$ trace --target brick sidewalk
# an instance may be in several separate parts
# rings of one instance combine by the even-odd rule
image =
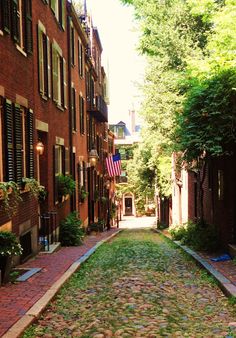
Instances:
[[[234,263],[232,259],[227,261],[223,261],[215,262],[211,260],[211,258],[215,258],[221,255],[226,252],[220,252],[209,254],[201,252],[195,252],[200,256],[216,270],[229,280],[232,284],[236,286],[236,264]],[[164,230],[160,232],[165,236],[171,239],[171,236],[167,230]]]
[[[116,228],[112,228],[110,231],[106,231],[95,236],[87,236],[84,241],[83,245],[76,247],[64,247],[52,254],[40,254],[26,263],[20,266],[22,268],[42,268],[42,270],[34,275],[26,281],[15,284],[9,284],[0,287],[0,337],[34,305],[47,291],[65,272],[70,266],[87,252],[99,242],[107,238],[118,231],[120,230]]]
[[[236,265],[232,260],[217,262],[211,261],[211,258],[215,258],[221,255],[223,253],[219,254],[206,254],[200,253],[201,256],[209,263],[218,271],[222,274],[227,278],[236,286]]]

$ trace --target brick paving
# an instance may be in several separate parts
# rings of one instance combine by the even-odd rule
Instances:
[[[9,284],[0,287],[0,337],[17,321],[24,316],[27,311],[40,299],[55,282],[59,279],[70,266],[87,252],[100,241],[107,238],[119,230],[113,227],[110,231],[102,233],[96,236],[90,236],[86,237],[82,246],[76,247],[65,247],[52,254],[40,254],[26,263],[20,266],[22,268],[43,268],[40,272],[36,274],[26,281],[15,284]],[[208,263],[232,282],[236,287],[236,265],[232,260],[223,262],[212,262],[210,258],[219,256],[219,253],[209,255],[198,252]],[[128,217],[120,223],[120,228],[132,228],[139,224],[142,226],[153,227],[155,219],[153,218],[141,218]],[[166,231],[164,234],[168,235]]]
[[[14,284],[8,284],[0,287],[0,337],[34,305],[46,292],[64,273],[70,266],[87,252],[99,242],[107,238],[119,230],[117,228],[113,228],[109,230],[94,236],[91,235],[86,237],[83,244],[78,247],[63,247],[58,251],[51,254],[43,254],[41,253],[34,258],[19,267],[22,268],[42,268],[42,270],[31,277],[27,281]]]
[[[215,258],[221,255],[222,255],[222,253],[210,254],[200,253],[200,255],[218,271],[227,278],[236,286],[236,261],[235,264],[233,260],[218,262],[211,261],[211,258]]]
[[[215,258],[225,253],[221,252],[218,252],[209,254],[201,252],[197,252],[204,260],[212,266],[215,270],[219,272],[228,279],[229,279],[232,284],[236,286],[236,261],[235,264],[233,260],[232,260],[216,262],[212,261],[211,258]],[[166,237],[171,238],[171,236],[168,231],[169,230],[163,230],[162,232]]]

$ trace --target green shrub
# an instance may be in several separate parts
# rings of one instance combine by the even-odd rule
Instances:
[[[104,220],[100,220],[97,222],[92,223],[89,225],[89,229],[90,231],[103,232],[105,228],[105,222]]]
[[[60,230],[59,239],[61,243],[62,246],[76,246],[81,244],[84,236],[84,231],[81,227],[82,222],[81,221],[78,217],[78,216],[77,212],[71,212],[65,219],[61,221],[60,226]]]
[[[59,197],[70,195],[71,196],[75,190],[76,186],[76,183],[71,176],[60,174],[61,175],[57,176],[57,181],[58,193]]]
[[[218,239],[217,231],[215,226],[200,222],[194,223],[190,221],[180,226],[175,227],[177,228],[173,228],[169,231],[174,240],[180,240],[182,244],[189,246],[197,250],[212,251],[216,250],[219,244]]]
[[[159,230],[163,230],[168,228],[168,225],[166,223],[158,222],[157,225],[157,229]]]
[[[20,244],[17,239],[16,235],[14,233],[7,231],[0,231],[0,256],[14,256],[21,255],[22,253],[22,248]]]

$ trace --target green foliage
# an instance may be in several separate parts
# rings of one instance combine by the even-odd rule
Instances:
[[[168,228],[168,225],[164,223],[158,222],[157,225],[157,229],[159,230],[163,230]]]
[[[140,44],[140,51],[147,56],[148,64],[145,81],[142,89],[144,96],[141,112],[146,124],[143,133],[142,139],[144,151],[139,151],[139,160],[142,166],[137,175],[142,182],[141,187],[157,185],[160,196],[169,196],[171,192],[171,152],[180,151],[185,154],[184,159],[189,162],[203,156],[218,156],[228,151],[231,142],[235,142],[235,101],[234,97],[235,79],[235,16],[236,0],[204,0],[200,1],[192,0],[170,0],[166,1],[158,0],[120,0],[123,4],[133,5],[141,33]],[[134,178],[133,183],[138,182]]]
[[[84,236],[84,231],[81,227],[82,222],[81,221],[78,216],[78,213],[74,211],[74,212],[70,213],[65,219],[61,221],[60,226],[60,230],[59,239],[61,243],[62,246],[76,246],[81,244]]]
[[[14,215],[17,212],[19,204],[22,200],[22,199],[20,195],[20,191],[18,186],[16,182],[12,181],[8,181],[10,182],[0,182],[0,210],[2,210],[7,213],[10,217]]]
[[[190,221],[178,226],[173,226],[169,229],[173,239],[176,240],[181,241],[182,244],[189,246],[197,250],[213,251],[217,249],[219,244],[218,241],[218,237],[216,228],[212,225],[207,224],[198,222],[199,223],[194,223]]]
[[[89,193],[86,191],[84,186],[81,186],[80,188],[79,197],[81,202],[85,202],[84,201],[88,195]]]
[[[38,181],[36,179],[32,178],[29,178],[26,177],[22,178],[22,185],[25,187],[23,188],[30,191],[30,193],[36,198],[41,200],[39,201],[45,200],[46,196],[47,196],[47,192],[44,186],[40,185]]]
[[[73,180],[71,176],[66,176],[62,174],[61,173],[58,177],[57,175],[58,194],[60,197],[70,195],[72,195],[76,187],[76,182]]]
[[[177,126],[176,137],[179,141],[175,150],[184,152],[184,159],[189,162],[205,154],[212,156],[216,156],[224,154],[229,151],[230,144],[236,140],[236,110],[235,106],[236,100],[236,69],[224,69],[202,82],[200,82],[189,91],[184,107],[183,113],[177,116]]]
[[[0,256],[14,256],[21,255],[22,253],[22,248],[19,242],[18,242],[15,234],[11,232],[7,231],[0,231]]]
[[[102,232],[104,231],[105,227],[105,220],[99,219],[101,220],[99,220],[96,222],[90,224],[89,227],[89,231]]]
[[[116,212],[117,208],[115,203],[113,202],[112,201],[110,214],[111,218],[114,218],[116,216]]]

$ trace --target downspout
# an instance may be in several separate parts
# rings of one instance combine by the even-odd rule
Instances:
[[[72,127],[72,120],[71,101],[71,67],[70,63],[71,59],[71,54],[70,35],[70,22],[71,18],[68,14],[71,12],[71,5],[68,1],[67,4],[67,31],[68,51],[68,108],[69,116],[68,114],[69,120],[68,118],[69,130],[69,142],[70,172],[71,176],[73,173],[72,167],[73,165],[73,146]],[[70,197],[70,210],[73,211],[73,195],[71,199]]]

